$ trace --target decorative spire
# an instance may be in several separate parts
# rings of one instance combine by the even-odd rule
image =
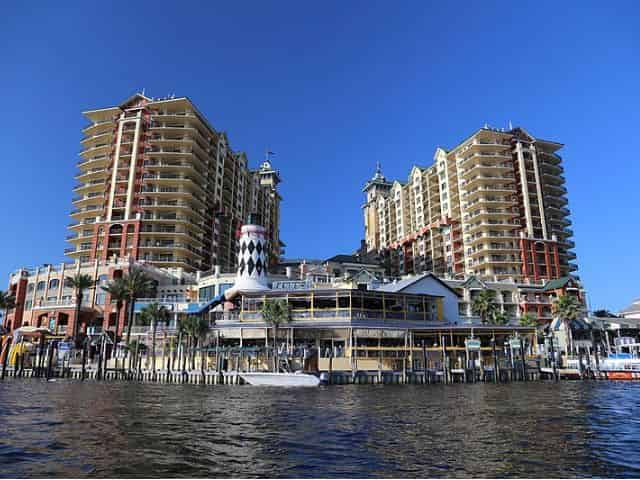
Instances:
[[[381,164],[378,160],[376,163],[376,170],[374,176],[373,175],[372,181],[386,181],[386,180],[381,170]]]

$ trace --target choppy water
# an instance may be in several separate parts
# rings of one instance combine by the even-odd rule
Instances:
[[[539,383],[500,385],[402,386],[335,386],[317,389],[266,389],[226,386],[210,387],[58,381],[51,383],[27,379],[0,383],[0,476],[116,476],[337,477],[392,476],[396,477],[515,476],[539,477],[640,476],[640,383]]]

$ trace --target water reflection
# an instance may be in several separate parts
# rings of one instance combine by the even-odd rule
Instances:
[[[25,380],[0,383],[0,421],[5,433],[0,436],[0,476],[271,476],[278,477],[459,476],[468,475],[488,477],[639,476],[640,466],[637,455],[640,445],[640,383],[541,383],[502,385],[400,386],[336,386],[328,388],[295,390],[132,384],[103,384]]]

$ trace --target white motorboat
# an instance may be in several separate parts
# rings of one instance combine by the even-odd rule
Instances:
[[[292,387],[317,387],[320,383],[319,377],[301,372],[289,373],[259,372],[240,373],[241,378],[249,384],[256,386],[269,386]]]

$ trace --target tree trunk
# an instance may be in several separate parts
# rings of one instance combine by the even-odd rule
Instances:
[[[74,324],[72,333],[74,341],[77,345],[79,333],[80,314],[82,299],[83,301],[83,295],[80,291],[76,296],[76,304]]]
[[[115,311],[116,312],[116,316],[114,328],[114,342],[117,343],[118,332],[119,322],[120,313],[122,306],[119,301],[118,303],[117,301]]]
[[[195,364],[196,350],[198,346],[199,340],[194,334],[193,338],[191,356],[191,370],[195,370]]]
[[[278,373],[279,369],[279,355],[277,341],[277,335],[278,329],[276,325],[273,326],[274,332],[274,337],[273,341],[274,345],[274,373]]]
[[[572,332],[570,324],[570,322],[568,322],[567,325],[567,330],[569,350],[570,350],[571,354],[573,354],[573,339]]]
[[[152,373],[154,378],[155,378],[156,370],[156,323],[157,325],[156,319],[153,319],[152,322]]]
[[[132,328],[133,321],[135,317],[134,314],[135,297],[130,297],[129,299],[128,312],[127,329],[126,344],[128,345],[130,341],[130,339]]]
[[[571,355],[572,346],[569,321],[563,318],[562,323],[565,329],[566,341],[566,352],[567,356]]]
[[[183,343],[181,344],[182,350],[182,371],[186,373],[187,361],[187,352],[185,351],[189,340],[188,337],[185,339],[183,339]]]

